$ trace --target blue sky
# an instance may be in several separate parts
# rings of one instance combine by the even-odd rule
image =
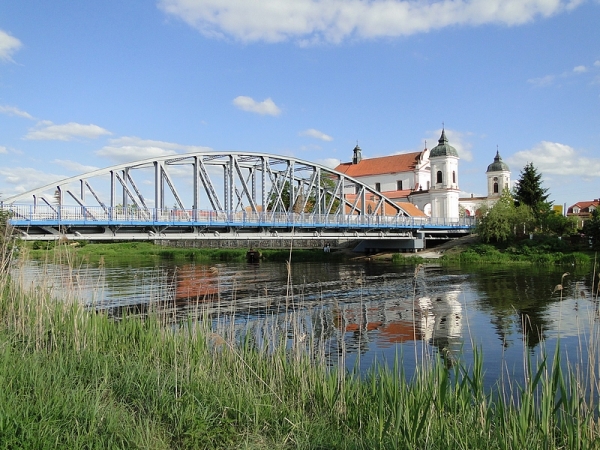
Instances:
[[[128,161],[199,150],[262,152],[290,156],[330,165],[349,160],[358,141],[365,157],[383,156],[435,146],[443,123],[448,137],[460,154],[459,184],[464,193],[486,194],[485,171],[498,150],[516,178],[529,161],[538,169],[555,205],[600,198],[600,1],[594,0],[184,0],[74,2],[65,0],[0,0],[0,195],[4,198],[66,177]]]

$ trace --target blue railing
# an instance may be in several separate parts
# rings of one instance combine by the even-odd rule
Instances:
[[[4,210],[9,212],[11,225],[19,227],[28,226],[110,226],[114,225],[127,226],[172,226],[255,227],[338,228],[374,228],[381,229],[406,228],[469,229],[475,224],[472,217],[453,219],[415,217],[370,215],[346,215],[338,214],[322,215],[305,213],[241,212],[232,213],[202,210],[162,209],[112,208],[72,206],[22,205],[4,205]]]

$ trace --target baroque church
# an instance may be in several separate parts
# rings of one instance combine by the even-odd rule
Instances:
[[[474,216],[483,205],[491,205],[499,199],[504,189],[510,189],[510,170],[507,164],[503,162],[498,152],[486,172],[488,193],[486,197],[460,197],[458,166],[459,156],[457,150],[449,144],[443,129],[437,145],[429,151],[426,147],[423,151],[373,158],[362,158],[362,151],[358,145],[354,148],[352,161],[339,164],[335,169],[368,185],[393,201],[399,203],[411,216],[430,217],[437,221],[457,221],[462,217]],[[347,191],[345,195],[350,198],[355,194]]]

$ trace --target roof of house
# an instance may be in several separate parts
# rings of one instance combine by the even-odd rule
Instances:
[[[414,217],[427,217],[425,213],[416,206],[411,203],[405,202],[395,202],[398,204],[411,216]]]
[[[375,175],[412,171],[416,168],[422,154],[422,152],[414,152],[381,157],[363,159],[355,165],[352,162],[342,163],[334,169],[354,178]]]
[[[394,201],[394,203],[404,210],[408,215],[415,217],[427,217],[426,214],[413,204],[406,201]],[[366,203],[367,207],[375,208],[378,204],[378,200],[375,200],[373,194],[368,194],[366,197]],[[357,194],[346,194],[345,196],[348,201],[352,203],[356,200]],[[389,213],[390,206],[383,206]],[[391,200],[395,200],[395,199],[388,197]],[[349,209],[348,205],[346,209]],[[404,192],[402,191],[396,191],[399,192]],[[359,204],[360,207],[360,201]]]
[[[392,200],[398,199],[401,198],[408,198],[409,194],[411,194],[413,190],[408,189],[407,190],[403,190],[385,191],[382,192],[383,195]]]
[[[600,199],[596,199],[592,201],[584,201],[578,202],[568,208],[568,213],[573,213],[573,208],[578,207],[582,213],[589,212],[590,205],[591,206],[599,207],[600,205]]]

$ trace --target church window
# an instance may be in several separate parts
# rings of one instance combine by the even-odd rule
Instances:
[[[397,190],[402,190],[402,180],[398,180],[397,183]]]
[[[360,190],[360,186],[358,185],[359,184],[355,185],[355,194],[359,194]]]
[[[430,188],[430,181],[427,181],[427,190],[431,189]]]
[[[453,184],[456,184],[456,173],[454,170],[452,173]]]
[[[495,194],[499,193],[498,177],[494,177],[493,180],[493,193]]]
[[[439,171],[437,173],[437,179],[436,183],[442,183],[442,173],[443,172]]]
[[[381,186],[380,183],[375,183],[375,189],[376,191],[380,191],[381,190]]]

